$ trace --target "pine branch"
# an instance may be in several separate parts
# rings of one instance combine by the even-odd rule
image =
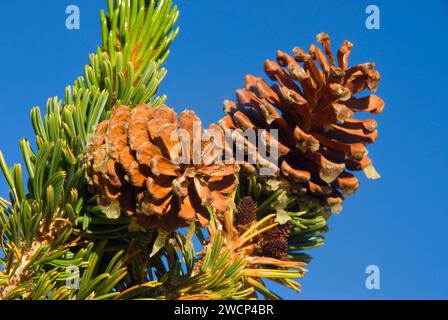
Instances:
[[[146,10],[144,0],[120,1],[109,0],[109,15],[101,14],[101,23],[103,35],[103,45],[90,58],[90,64],[85,68],[84,77],[79,78],[72,87],[67,87],[64,102],[56,98],[48,100],[46,116],[42,118],[40,110],[35,107],[30,114],[36,136],[36,152],[26,140],[19,142],[29,178],[26,187],[23,181],[21,164],[17,164],[10,170],[0,152],[0,166],[10,189],[10,201],[0,200],[0,225],[2,246],[5,257],[0,262],[0,299],[55,299],[73,297],[73,293],[61,281],[70,276],[64,271],[68,265],[86,269],[83,273],[83,283],[77,294],[77,298],[110,298],[114,287],[125,275],[125,269],[121,268],[121,253],[116,255],[108,272],[100,274],[93,278],[96,268],[104,262],[99,259],[105,249],[105,241],[92,251],[92,243],[81,239],[89,233],[88,226],[95,218],[89,219],[89,196],[86,189],[83,155],[88,140],[96,125],[116,103],[138,104],[143,102],[158,106],[165,98],[155,97],[158,86],[167,72],[161,67],[169,53],[168,47],[178,33],[173,28],[178,16],[177,8],[169,1],[150,2]],[[76,226],[82,222],[81,230]]]
[[[300,211],[294,198],[286,198],[282,189],[267,193],[254,178],[241,183],[234,199],[237,204],[246,196],[251,196],[259,207],[253,215],[257,220],[246,226],[236,225],[232,209],[218,217],[212,210],[210,227],[206,230],[196,229],[193,225],[184,235],[181,231],[169,234],[155,230],[147,232],[136,231],[134,218],[123,217],[113,220],[106,217],[88,190],[85,176],[84,153],[97,124],[107,118],[113,106],[123,104],[134,106],[144,102],[156,107],[166,99],[155,95],[166,72],[162,67],[169,53],[168,48],[179,31],[173,28],[179,13],[171,1],[108,0],[108,14],[101,12],[102,44],[91,57],[82,77],[78,78],[73,86],[66,87],[65,100],[49,99],[44,118],[39,108],[34,108],[31,113],[31,120],[36,136],[35,150],[27,140],[19,142],[29,179],[25,184],[23,180],[22,166],[18,163],[9,169],[0,152],[0,167],[10,188],[10,201],[0,199],[0,217],[1,243],[5,256],[0,259],[0,299],[251,299],[261,296],[267,299],[280,299],[265,284],[266,278],[297,291],[301,289],[295,279],[303,277],[309,257],[303,251],[321,245],[329,213],[318,208]],[[291,234],[282,258],[265,255],[265,237],[281,225],[275,218],[287,221]],[[80,279],[79,288],[71,288],[67,283],[74,275],[68,271],[72,267],[78,268]],[[194,250],[193,241],[203,244],[200,253]],[[267,253],[275,254],[278,248],[268,248]]]
[[[164,247],[158,258],[163,269],[159,278],[145,282],[140,279],[137,284],[121,292],[115,299],[173,299],[184,300],[251,299],[261,297],[268,299],[280,299],[280,297],[269,289],[264,281],[268,279],[300,293],[300,285],[295,280],[304,276],[307,262],[303,254],[297,253],[303,248],[291,247],[288,258],[283,260],[265,256],[260,251],[260,240],[271,230],[275,228],[280,224],[271,221],[277,216],[273,207],[274,212],[251,224],[245,229],[240,229],[234,224],[231,210],[226,213],[224,217],[217,217],[211,209],[211,223],[205,234],[203,229],[196,229],[193,224],[184,235],[177,233],[165,240]],[[144,278],[149,279],[151,274],[159,272],[157,268],[158,263],[152,263],[152,268],[139,266],[137,270],[146,270]],[[294,219],[299,216],[303,217],[309,215],[313,217],[313,213],[290,212],[290,217]],[[304,226],[302,232],[304,238],[296,237],[305,241],[310,235],[311,229],[306,231]],[[203,247],[202,251],[196,252],[192,243],[200,243]],[[310,220],[310,225],[318,226]],[[308,221],[305,217],[301,222]]]

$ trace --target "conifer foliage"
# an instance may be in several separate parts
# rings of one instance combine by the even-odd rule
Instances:
[[[179,13],[172,0],[107,0],[107,12],[101,11],[100,18],[102,45],[91,55],[82,76],[66,88],[64,98],[49,98],[45,111],[35,107],[31,112],[31,123],[35,133],[33,139],[19,141],[24,163],[9,167],[0,151],[0,167],[10,190],[7,199],[0,197],[0,300],[129,299],[281,299],[265,282],[270,280],[300,293],[299,280],[311,258],[305,251],[322,245],[332,207],[311,200],[304,205],[302,197],[283,189],[281,183],[267,182],[256,175],[246,174],[245,165],[180,167],[167,160],[164,130],[180,126],[188,129],[197,117],[190,111],[184,111],[178,116],[164,104],[166,97],[157,95],[158,88],[166,73],[163,65],[169,54],[169,47],[178,34],[176,23]],[[326,80],[335,82],[340,73],[352,71],[351,83],[365,87],[363,75],[354,70],[334,67],[327,51],[331,66],[326,64],[319,50],[314,55],[297,52],[300,61],[310,65],[303,72],[303,81],[322,76],[322,71],[316,71],[311,60],[318,59],[323,66]],[[344,108],[367,109],[373,112],[370,101],[349,100]],[[282,54],[279,59],[280,66],[296,66],[291,57]],[[271,75],[284,86],[281,68],[277,66]],[[359,69],[369,75],[373,68]]]

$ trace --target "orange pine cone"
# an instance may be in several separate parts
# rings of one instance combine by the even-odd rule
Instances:
[[[359,186],[359,181],[350,171],[364,171],[369,178],[379,177],[367,155],[366,145],[374,142],[377,137],[377,122],[372,119],[355,119],[356,112],[382,113],[384,101],[374,94],[358,97],[357,95],[365,90],[376,91],[381,76],[372,62],[351,67],[347,64],[352,47],[351,42],[345,41],[334,58],[330,48],[330,37],[322,33],[316,37],[323,47],[323,51],[314,45],[310,46],[308,54],[299,48],[294,48],[294,58],[280,50],[277,54],[277,62],[266,60],[264,67],[266,73],[275,84],[270,87],[263,79],[248,75],[245,79],[245,88],[237,91],[237,102],[225,101],[226,116],[219,122],[224,129],[277,129],[279,152],[278,175],[294,192],[316,197],[334,211],[339,211],[344,198],[342,194],[353,194]]]
[[[238,165],[203,161],[201,152],[199,165],[191,163],[192,159],[198,155],[193,146],[193,137],[201,138],[204,132],[199,119],[192,111],[183,111],[179,116],[171,109],[164,105],[154,109],[147,105],[140,105],[132,109],[126,105],[113,108],[110,119],[97,125],[96,132],[89,145],[86,159],[88,176],[93,192],[98,195],[98,201],[108,216],[117,217],[121,214],[136,216],[139,224],[145,228],[159,228],[171,231],[197,220],[204,226],[208,223],[207,205],[219,212],[227,210],[229,197],[237,185]],[[192,138],[186,143],[190,162],[178,162],[179,150],[175,149],[182,140],[172,140],[172,133],[180,128]],[[200,140],[200,151],[209,150],[214,141],[204,142]]]

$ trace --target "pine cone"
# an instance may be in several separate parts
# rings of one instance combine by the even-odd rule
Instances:
[[[205,157],[205,152],[212,150],[213,144],[220,142],[213,141],[201,142],[204,131],[197,116],[191,111],[183,111],[178,118],[174,111],[166,106],[161,106],[154,109],[146,105],[140,105],[132,109],[126,105],[113,108],[110,119],[99,124],[89,145],[86,159],[88,176],[93,192],[98,195],[98,203],[105,208],[105,213],[112,217],[118,217],[122,212],[128,216],[137,216],[138,223],[146,228],[160,228],[170,231],[190,223],[197,218],[202,225],[206,225],[208,221],[207,206],[211,206],[220,213],[228,208],[229,196],[237,185],[238,165],[211,161]],[[189,154],[189,162],[182,162],[177,158],[181,152],[175,148],[181,141],[172,141],[172,133],[177,129],[183,129],[191,138],[187,143]],[[201,161],[190,164],[191,160],[198,156],[193,138],[198,138],[201,148],[199,156]]]
[[[273,239],[263,243],[261,250],[261,255],[267,257],[276,258],[274,259],[284,260],[287,258],[288,252],[288,241],[283,238],[276,238],[278,239]]]
[[[289,248],[288,247],[288,241],[291,234],[291,224],[292,223],[288,222],[284,224],[279,224],[273,228],[263,233],[258,239],[258,245],[259,251],[262,256],[274,258],[284,260],[287,258]],[[277,219],[272,218],[265,222],[266,227],[275,223]]]
[[[276,239],[283,239],[288,240],[291,234],[291,224],[292,223],[288,222],[287,223],[280,225],[280,224],[264,233],[262,236],[262,241],[265,242],[270,241]],[[266,223],[266,225],[270,225],[276,222],[274,218]]]
[[[256,213],[258,205],[257,204],[250,196],[249,196],[242,198],[240,202],[237,207],[237,210],[235,216],[235,225],[238,226],[246,226],[256,221]]]
[[[348,60],[352,46],[351,42],[345,41],[337,53],[338,67],[330,49],[330,37],[322,33],[316,37],[323,47],[323,52],[312,44],[308,54],[299,48],[294,49],[294,58],[280,50],[277,54],[277,62],[266,60],[264,68],[270,79],[276,83],[271,87],[261,78],[246,76],[244,89],[237,91],[237,102],[225,101],[226,116],[219,122],[224,129],[277,129],[279,151],[278,176],[282,180],[286,180],[296,193],[316,197],[325,205],[337,212],[343,200],[342,193],[348,195],[354,193],[359,186],[359,181],[350,171],[364,171],[369,179],[379,177],[367,155],[366,145],[374,142],[377,137],[377,123],[373,119],[359,120],[354,118],[355,112],[369,112],[376,115],[382,112],[384,103],[379,97],[373,94],[362,97],[354,96],[366,89],[373,91],[377,89],[380,76],[373,63],[366,63],[349,68]],[[263,164],[258,160],[258,166]],[[263,158],[258,154],[258,159]]]

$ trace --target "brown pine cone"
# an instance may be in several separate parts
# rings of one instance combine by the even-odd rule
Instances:
[[[242,198],[240,202],[237,207],[237,210],[235,216],[235,225],[237,226],[241,225],[242,226],[246,226],[256,221],[256,213],[258,205],[257,204],[250,196],[249,196]]]
[[[283,239],[288,240],[291,234],[291,224],[292,223],[288,222],[284,224],[279,224],[275,227],[269,230],[262,235],[262,241],[265,242],[275,239]],[[266,222],[266,225],[270,225],[274,223],[275,223],[275,219],[271,219],[270,221]]]
[[[276,239],[272,239],[263,243],[261,247],[261,255],[267,257],[276,258],[274,259],[284,260],[287,258],[288,252],[288,243],[286,239],[282,238],[278,238]]]
[[[258,245],[259,251],[262,256],[274,258],[282,260],[286,259],[288,254],[288,240],[291,234],[291,224],[292,223],[288,222],[284,224],[279,224],[273,228],[263,233],[258,239]],[[265,222],[266,227],[275,223],[277,219],[272,218]]]
[[[109,119],[98,125],[94,136],[89,144],[86,159],[88,177],[94,193],[98,195],[98,201],[108,216],[117,217],[122,213],[128,216],[136,216],[139,224],[146,228],[159,228],[171,231],[188,224],[197,219],[203,226],[208,223],[207,205],[219,212],[225,211],[228,207],[229,197],[237,185],[238,165],[212,161],[221,155],[213,152],[214,144],[223,142],[213,141],[201,142],[204,131],[197,116],[191,111],[183,111],[179,116],[171,109],[166,106],[161,106],[154,109],[147,105],[140,105],[132,109],[127,106],[119,106],[114,108]],[[172,140],[172,134],[178,129],[183,129],[192,138],[182,145],[186,149],[178,148],[184,140]],[[182,150],[186,150],[190,161],[178,161]],[[199,155],[194,145],[193,137],[199,138]],[[201,160],[192,164],[190,160],[197,159]],[[212,160],[211,155],[216,156]]]
[[[318,198],[325,205],[335,211],[339,210],[344,198],[342,194],[353,194],[359,186],[359,181],[350,171],[364,171],[369,179],[379,177],[367,155],[366,145],[374,142],[377,137],[377,122],[372,119],[354,119],[356,112],[382,113],[384,101],[374,94],[358,97],[356,95],[367,89],[375,92],[381,77],[372,62],[349,67],[348,60],[352,46],[351,42],[345,41],[334,58],[330,48],[330,37],[322,33],[316,36],[324,51],[311,44],[308,54],[299,48],[294,49],[294,58],[280,50],[277,54],[277,62],[265,61],[265,72],[275,84],[271,87],[261,78],[246,76],[244,89],[237,91],[237,102],[225,101],[226,116],[219,123],[225,129],[256,129],[278,130],[279,159],[277,177],[288,184],[292,192]],[[258,160],[263,158],[258,154]],[[263,165],[258,161],[258,167]]]

